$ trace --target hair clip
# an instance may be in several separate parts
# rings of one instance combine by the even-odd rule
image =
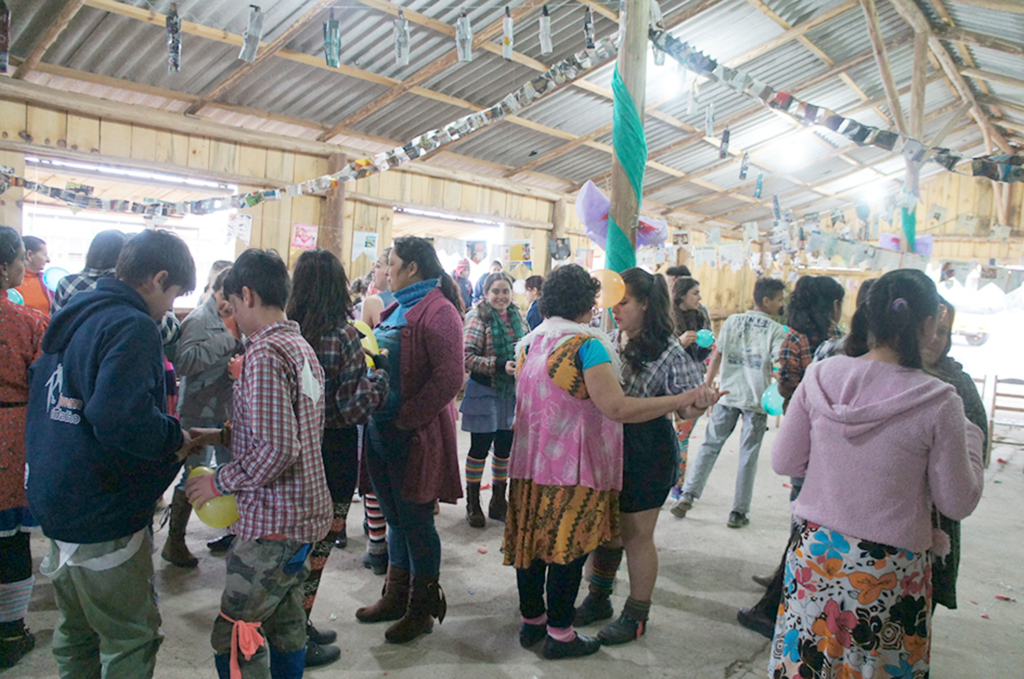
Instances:
[[[903,298],[896,298],[892,303],[891,308],[895,311],[903,309],[908,306],[907,301]]]

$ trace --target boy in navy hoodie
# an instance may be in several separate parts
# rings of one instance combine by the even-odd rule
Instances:
[[[170,232],[147,230],[131,238],[120,251],[115,278],[100,279],[95,290],[79,293],[54,316],[42,341],[44,355],[32,366],[26,435],[27,493],[30,510],[51,542],[40,571],[52,578],[61,618],[54,632],[52,647],[60,676],[151,677],[162,637],[152,582],[152,516],[156,502],[174,478],[191,446],[190,437],[167,412],[163,352],[157,323],[171,308],[176,297],[195,288],[195,266],[186,244]]]

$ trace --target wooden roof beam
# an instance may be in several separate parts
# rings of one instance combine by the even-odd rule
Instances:
[[[959,70],[962,75],[973,78],[1001,84],[1015,88],[1024,89],[1024,79],[1016,78],[1000,74],[993,73],[974,68],[964,68]]]
[[[963,4],[985,9],[1008,12],[1011,13],[1024,14],[1024,5],[1018,0],[956,0],[959,4]]]
[[[1016,56],[1024,56],[1024,44],[969,30],[953,25],[944,23],[940,24],[936,23],[931,26],[932,31],[939,39],[972,45]]]
[[[368,116],[383,108],[406,93],[456,64],[458,60],[457,50],[453,48],[445,55],[429,64],[345,118],[336,127],[351,127]],[[503,17],[474,33],[472,44],[473,49],[477,49],[483,44],[488,42],[502,31]],[[545,0],[527,0],[510,12],[514,20],[520,18],[534,11]],[[334,135],[332,130],[321,136],[321,140],[329,139]]]
[[[84,4],[84,0],[66,0],[63,6],[43,35],[38,41],[27,58],[22,62],[13,75],[13,79],[24,79],[27,74],[36,67],[46,52],[65,30]]]
[[[284,48],[294,39],[331,4],[331,0],[314,0],[304,14],[289,25],[287,29],[265,48],[259,49],[253,62],[245,62],[239,67],[227,78],[210,90],[190,106],[186,113],[191,114],[196,114],[206,105],[217,99],[237,83],[249,75],[264,62]]]
[[[908,127],[898,97],[887,52],[882,34],[875,0],[860,0],[866,19],[875,57],[883,83],[887,98],[888,104],[898,131],[903,134],[908,134]]]
[[[983,131],[999,148],[1008,153],[1012,152],[1008,143],[999,131],[994,127],[979,103],[973,91],[960,73],[958,67],[938,37],[931,31],[931,27],[924,14],[912,0],[890,0],[901,17],[917,32],[927,32],[929,36],[929,48],[939,63],[943,71],[964,100],[972,102],[971,114]],[[985,0],[991,2],[996,0]]]

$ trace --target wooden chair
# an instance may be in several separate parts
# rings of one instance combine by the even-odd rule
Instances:
[[[1000,378],[996,375],[994,379],[994,387],[989,412],[989,436],[990,450],[996,444],[1024,448],[1024,441],[1017,440],[1004,436],[995,435],[995,426],[1006,427],[1012,429],[1024,429],[1024,380],[1015,378]]]

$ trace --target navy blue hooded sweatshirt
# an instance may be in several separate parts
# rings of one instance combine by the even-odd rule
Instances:
[[[27,491],[29,507],[48,538],[83,544],[108,541],[133,534],[151,522],[155,504],[181,467],[174,454],[184,443],[178,420],[166,414],[166,386],[160,333],[142,297],[134,289],[115,279],[101,279],[94,291],[80,292],[53,317],[41,343],[44,354],[32,366],[26,433]]]

